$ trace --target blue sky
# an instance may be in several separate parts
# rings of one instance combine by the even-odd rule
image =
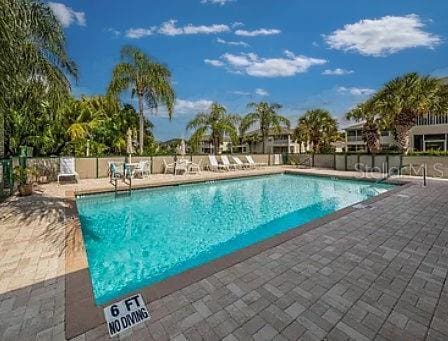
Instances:
[[[66,30],[69,52],[80,68],[80,80],[73,87],[73,94],[103,94],[110,80],[113,67],[119,60],[119,51],[123,45],[132,44],[142,49],[156,60],[167,65],[172,71],[177,100],[173,119],[169,122],[163,109],[149,118],[155,125],[154,134],[160,141],[175,137],[189,137],[184,125],[198,112],[206,110],[211,101],[217,101],[225,105],[230,113],[247,114],[246,103],[253,101],[265,100],[283,104],[282,112],[295,125],[299,116],[308,109],[319,107],[327,109],[338,118],[354,105],[365,99],[385,82],[398,75],[413,71],[440,76],[448,75],[448,48],[446,40],[448,35],[448,0],[337,0],[292,1],[258,0],[140,0],[116,1],[105,0],[85,1],[57,1],[49,3]],[[348,124],[340,118],[340,127]],[[130,96],[123,96],[124,101],[130,102]]]

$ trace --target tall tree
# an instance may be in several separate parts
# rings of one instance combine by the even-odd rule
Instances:
[[[190,139],[191,145],[196,145],[209,133],[214,147],[214,154],[217,154],[225,134],[229,135],[234,143],[238,138],[236,125],[238,121],[239,117],[227,114],[225,107],[217,103],[213,103],[210,108],[209,113],[198,113],[187,125],[187,130],[193,129],[195,130]]]
[[[375,109],[371,100],[367,101],[356,106],[356,107],[346,114],[346,118],[349,120],[354,120],[357,122],[363,122],[362,133],[362,137],[367,146],[368,152],[374,154],[379,152],[381,148],[380,141],[380,137],[381,135],[380,130],[385,128],[386,124],[382,117],[375,112]]]
[[[285,117],[278,114],[277,111],[281,108],[281,104],[274,103],[270,104],[264,101],[257,103],[253,102],[248,104],[248,107],[254,110],[254,111],[248,114],[243,118],[242,125],[244,131],[258,123],[262,137],[263,153],[266,153],[266,141],[268,138],[270,130],[272,129],[274,133],[280,133],[282,126],[290,127],[290,121]]]
[[[298,125],[295,130],[295,135],[300,136],[302,140],[307,139],[305,140],[311,143],[314,152],[319,152],[323,146],[329,146],[331,142],[337,141],[339,137],[337,127],[337,122],[328,111],[321,109],[315,109],[313,110],[308,110],[304,115],[299,118]]]
[[[6,146],[9,152],[12,152],[10,143],[21,143],[29,139],[26,134],[31,131],[26,128],[35,120],[43,121],[41,116],[43,106],[48,107],[54,112],[69,94],[70,84],[68,77],[72,76],[76,79],[77,69],[75,63],[67,56],[65,38],[62,27],[52,11],[47,4],[40,1],[26,0],[1,0],[0,5],[0,114],[4,116]],[[27,124],[21,127],[23,131],[19,140],[12,141],[13,137],[10,128],[19,120]]]
[[[435,115],[448,113],[448,86],[444,84],[441,80],[430,76],[421,76],[416,73],[410,73],[394,79],[383,86],[372,98],[372,105],[377,113],[379,113],[392,127],[397,145],[403,153],[407,153],[409,140],[409,134],[410,130],[416,123],[419,116],[430,114]]]
[[[154,61],[142,51],[135,47],[129,46],[124,46],[121,51],[121,63],[117,64],[114,69],[111,82],[108,89],[108,93],[112,95],[117,96],[126,90],[131,90],[131,97],[137,96],[138,102],[138,109],[140,117],[139,140],[139,149],[141,155],[143,153],[144,143],[144,106],[151,110],[157,110],[159,104],[165,105],[170,119],[172,117],[175,99],[174,91],[171,82],[171,72],[167,67]]]

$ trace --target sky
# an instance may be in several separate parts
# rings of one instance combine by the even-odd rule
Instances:
[[[297,123],[298,117],[308,109],[321,108],[329,110],[339,121],[340,128],[348,124],[343,117],[348,110],[368,97],[390,79],[408,72],[416,72],[438,76],[448,76],[448,19],[448,0],[312,0],[133,0],[121,1],[99,0],[62,0],[48,3],[65,29],[69,54],[78,65],[80,78],[71,88],[75,96],[104,94],[110,81],[113,68],[120,60],[120,49],[127,44],[141,49],[158,62],[167,65],[172,73],[172,82],[177,97],[173,119],[169,120],[163,107],[156,114],[146,113],[155,126],[153,135],[162,141],[177,137],[186,138],[191,134],[184,128],[197,112],[206,111],[213,100],[223,104],[230,113],[242,115],[248,113],[247,103],[257,101],[277,102],[283,106],[280,113],[290,119],[293,126]],[[128,92],[121,97],[124,102],[135,104]]]

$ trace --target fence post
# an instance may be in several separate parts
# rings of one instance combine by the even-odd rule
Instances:
[[[334,166],[334,170],[336,170],[336,153],[333,153],[333,158]]]
[[[345,163],[345,171],[349,170],[348,169],[347,164],[347,153],[345,153],[345,161],[344,159]]]
[[[100,177],[99,176],[99,161],[97,156],[96,158],[96,178]]]

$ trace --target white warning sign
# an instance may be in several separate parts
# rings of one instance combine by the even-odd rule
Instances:
[[[151,317],[140,294],[138,294],[115,303],[103,309],[110,336],[112,337],[121,333],[144,321],[149,320]]]

